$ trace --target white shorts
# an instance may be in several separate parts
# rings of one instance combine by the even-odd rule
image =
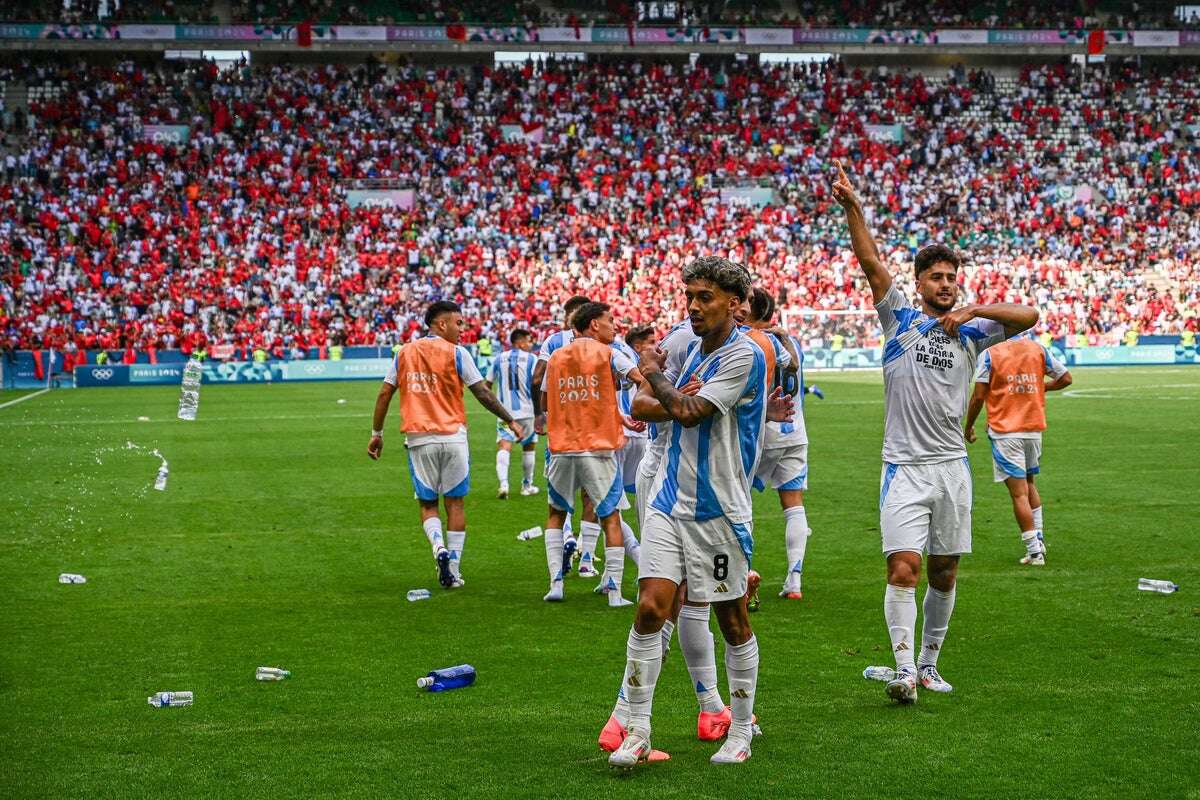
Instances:
[[[536,443],[537,435],[534,430],[534,422],[532,418],[520,418],[515,421],[521,424],[526,432],[525,438],[521,439],[519,443],[522,445],[531,445]],[[518,442],[516,438],[507,424],[497,418],[497,436],[496,441]]]
[[[637,494],[636,481],[639,471],[640,464],[648,448],[649,442],[648,438],[627,438],[624,446],[617,454],[618,461],[621,469],[623,488],[626,493]]]
[[[469,491],[469,451],[467,442],[452,443],[429,443],[407,447],[410,476],[418,498],[424,501],[435,501],[440,497],[464,497]]]
[[[885,463],[882,470],[880,500],[880,523],[883,553],[888,554],[901,551],[926,552],[932,555],[957,555],[971,552],[971,517],[973,488],[969,463],[964,459],[933,464],[898,465]]]
[[[993,461],[994,480],[1001,483],[1009,478],[1023,479],[1036,475],[1040,472],[1039,462],[1042,450],[1041,438],[1005,438],[997,439],[989,436]]]
[[[605,518],[616,511],[618,502],[623,496],[619,470],[615,456],[611,454],[601,455],[580,453],[576,454],[553,454],[547,467],[548,491],[550,506],[570,514],[574,512],[573,502],[577,492],[582,491],[592,500],[598,517]]]
[[[807,490],[808,467],[807,462],[807,444],[765,449],[762,454],[754,481],[754,488],[762,492],[768,486],[777,490]]]
[[[750,523],[736,524],[723,517],[702,521],[681,520],[649,507],[641,528],[641,549],[639,561],[639,579],[662,578],[678,584],[687,581],[688,600],[700,602],[719,602],[739,599],[745,595],[753,547]]]

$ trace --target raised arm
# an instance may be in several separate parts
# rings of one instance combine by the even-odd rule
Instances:
[[[854,253],[860,264],[871,288],[874,302],[879,303],[884,297],[892,285],[893,279],[890,273],[884,265],[877,246],[868,228],[861,204],[840,162],[836,162],[838,177],[832,188],[834,198],[845,211]]]

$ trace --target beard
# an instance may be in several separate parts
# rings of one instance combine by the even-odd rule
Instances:
[[[942,314],[948,313],[953,310],[957,300],[956,297],[945,303],[941,302],[936,296],[928,298],[925,298],[925,303]]]

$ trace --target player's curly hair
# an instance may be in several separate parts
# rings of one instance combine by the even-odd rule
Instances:
[[[578,308],[574,313],[572,317],[572,325],[577,333],[582,333],[586,332],[592,321],[599,318],[609,311],[611,307],[608,304],[596,302],[587,302]]]
[[[683,279],[685,283],[700,279],[709,280],[725,291],[730,293],[742,300],[746,299],[751,290],[752,281],[748,270],[740,264],[718,256],[706,256],[695,259],[683,268]]]
[[[914,263],[915,271],[915,277],[919,278],[920,274],[938,263],[949,263],[958,271],[961,267],[961,258],[955,251],[946,245],[938,244],[933,244],[925,247],[917,252]]]

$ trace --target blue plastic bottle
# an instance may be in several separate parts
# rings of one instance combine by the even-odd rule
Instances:
[[[417,686],[430,692],[440,692],[469,686],[474,683],[476,676],[474,667],[465,664],[452,667],[431,671],[428,675],[417,679]]]

